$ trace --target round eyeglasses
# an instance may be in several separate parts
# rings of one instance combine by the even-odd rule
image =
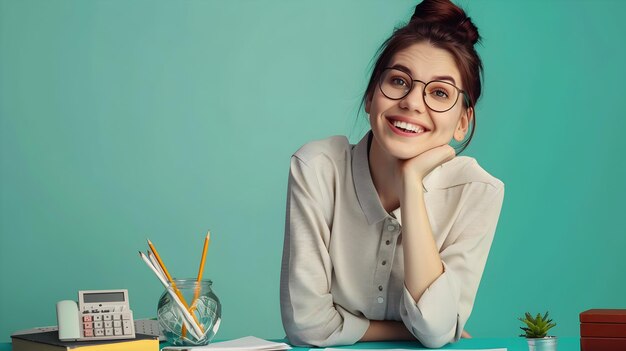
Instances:
[[[466,105],[469,106],[469,102],[467,97],[467,93],[454,85],[448,82],[437,80],[431,81],[427,83],[419,80],[415,80],[407,73],[399,69],[393,68],[386,68],[382,73],[380,77],[379,84],[380,91],[388,98],[394,100],[399,100],[404,98],[410,93],[414,86],[414,82],[424,83],[423,100],[427,107],[436,112],[445,112],[453,108],[457,102],[459,95],[463,94]]]

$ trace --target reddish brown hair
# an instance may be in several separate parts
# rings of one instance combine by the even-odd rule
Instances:
[[[377,53],[378,57],[374,66],[371,77],[362,99],[363,103],[372,96],[382,72],[388,66],[394,54],[416,43],[427,42],[438,48],[446,50],[452,55],[459,70],[463,87],[469,101],[469,106],[463,99],[465,107],[474,107],[481,93],[482,62],[474,46],[480,39],[477,28],[463,10],[448,0],[425,0],[416,6],[415,11],[408,24],[395,30],[393,34],[382,44]],[[475,110],[470,135],[461,145],[460,153],[465,149],[473,137],[476,121]]]

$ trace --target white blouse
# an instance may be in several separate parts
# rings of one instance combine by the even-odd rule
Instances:
[[[353,344],[363,336],[369,325],[369,320],[400,320],[425,347],[437,347],[458,340],[469,317],[493,238],[503,201],[504,184],[483,170],[472,157],[458,156],[436,168],[423,179],[424,198],[431,227],[444,267],[444,273],[434,281],[416,303],[404,285],[401,208],[388,213],[382,207],[370,174],[368,156],[370,132],[356,145],[350,145],[346,137],[338,136],[306,144],[292,156],[288,187],[284,249],[281,271],[280,294],[282,320],[287,336],[292,344],[322,346]]]

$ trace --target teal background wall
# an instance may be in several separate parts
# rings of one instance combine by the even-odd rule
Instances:
[[[408,19],[416,1],[352,0],[297,1],[277,0],[255,1],[68,1],[0,0],[0,342],[8,342],[11,331],[55,323],[55,301],[77,298],[77,290],[127,288],[136,318],[153,317],[162,288],[137,255],[151,238],[174,276],[195,276],[206,229],[213,231],[204,277],[211,278],[224,307],[219,339],[251,335],[269,338],[282,337],[278,296],[286,185],[290,154],[307,141],[343,133],[356,143],[367,129],[363,114],[357,123],[359,100],[374,52],[395,26]],[[479,49],[485,65],[484,95],[477,108],[478,129],[466,154],[477,158],[483,167],[507,183],[505,201],[495,240],[467,329],[476,337],[505,337],[519,335],[517,317],[526,311],[550,311],[558,323],[554,335],[578,336],[578,313],[589,308],[626,308],[626,239],[622,204],[626,193],[624,160],[626,50],[624,45],[626,1],[538,1],[460,0],[485,37]]]

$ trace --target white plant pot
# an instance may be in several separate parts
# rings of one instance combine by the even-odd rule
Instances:
[[[529,351],[557,351],[557,337],[553,336],[549,336],[542,338],[526,338],[529,347]]]

